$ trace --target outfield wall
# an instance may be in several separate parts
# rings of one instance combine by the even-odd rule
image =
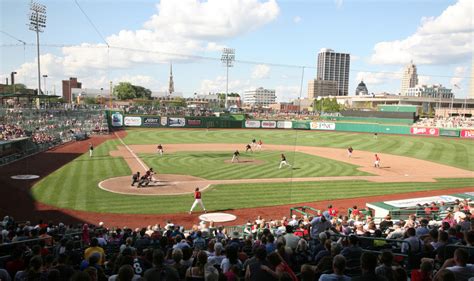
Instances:
[[[335,131],[392,134],[428,136],[437,136],[463,138],[469,138],[474,139],[474,129],[451,129],[424,127],[415,127],[399,124],[371,123],[367,122],[363,123],[324,121],[318,121],[300,120],[296,121],[288,120],[265,120],[243,119],[242,116],[200,117],[178,117],[162,116],[140,115],[127,115],[120,111],[112,111],[107,113],[110,127],[134,127],[157,128],[238,128],[261,129],[285,129],[308,130]]]

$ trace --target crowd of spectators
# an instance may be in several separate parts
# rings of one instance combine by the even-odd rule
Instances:
[[[56,142],[65,142],[70,141],[73,134],[81,132],[85,132],[89,134],[108,132],[108,126],[105,114],[101,111],[82,109],[46,109],[42,110],[18,108],[10,108],[0,110],[0,140],[9,140],[21,137],[31,137],[32,142],[40,144]]]
[[[444,128],[474,128],[474,118],[470,117],[458,116],[454,116],[456,117],[444,117],[426,118],[422,118],[416,122],[413,126],[431,127]]]
[[[202,222],[188,230],[169,221],[163,226],[157,225],[134,229],[128,228],[107,228],[102,222],[95,226],[85,224],[81,225],[47,224],[40,222],[35,225],[29,222],[17,223],[8,216],[0,224],[2,242],[0,250],[9,249],[9,257],[4,260],[0,276],[2,280],[189,280],[376,280],[433,280],[474,280],[474,220],[471,216],[474,210],[462,201],[447,206],[445,217],[435,221],[434,215],[447,205],[433,204],[419,212],[394,221],[389,215],[380,221],[362,213],[355,206],[346,214],[342,214],[332,206],[313,217],[302,214],[276,220],[258,217],[240,228],[217,226],[212,223]],[[35,245],[24,242],[34,238],[40,238]]]
[[[0,141],[12,140],[17,138],[26,137],[25,131],[19,126],[18,126],[14,124],[8,124],[0,123]]]

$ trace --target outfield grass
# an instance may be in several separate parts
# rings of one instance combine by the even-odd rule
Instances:
[[[247,143],[254,139],[262,139],[263,143],[274,144],[331,147],[345,148],[351,146],[355,149],[355,153],[360,150],[406,156],[439,163],[474,171],[474,141],[465,139],[442,137],[419,137],[395,135],[379,135],[378,139],[374,139],[372,134],[365,134],[345,132],[329,132],[298,130],[267,130],[263,129],[255,130],[230,130],[180,129],[130,129],[124,141],[128,144],[164,144],[165,148],[167,143]]]
[[[357,150],[363,150],[390,153],[423,159],[467,169],[474,170],[474,156],[473,141],[444,138],[417,138],[405,136],[380,135],[378,140],[374,140],[370,134],[328,133],[301,131],[269,130],[227,130],[223,131],[187,130],[131,130],[125,141],[130,144],[152,144],[161,143],[165,144],[170,143],[247,143],[253,138],[262,139],[265,143],[344,147],[351,145]],[[162,214],[188,211],[193,201],[192,195],[170,196],[139,196],[115,194],[97,188],[99,181],[112,177],[130,175],[131,171],[123,159],[109,156],[109,150],[116,150],[116,145],[121,144],[116,139],[104,143],[96,148],[92,160],[86,153],[40,181],[32,190],[32,194],[36,200],[58,207],[87,211],[118,213],[149,214]],[[208,210],[219,210],[301,203],[310,201],[372,196],[405,192],[435,190],[473,186],[473,179],[440,179],[435,183],[376,183],[360,181],[305,182],[283,183],[218,185],[204,192],[204,201]],[[167,168],[177,170],[181,163],[177,163],[178,153],[167,155],[161,160],[168,159]],[[143,155],[145,159],[162,171],[167,167],[160,167],[159,159]],[[221,156],[217,153],[209,160],[209,166],[213,166],[212,162],[222,156],[229,158],[228,152]],[[270,152],[261,157],[270,157],[272,161],[264,159],[265,163],[274,167],[273,158]],[[213,168],[220,169],[225,165],[221,162]],[[206,172],[208,177],[213,174],[210,168]],[[297,160],[297,166],[308,164]],[[306,171],[292,170],[294,174]],[[199,164],[194,169],[201,169],[203,165]],[[324,159],[328,164],[333,160]],[[348,167],[349,171],[355,167]],[[337,162],[337,165],[346,164]]]
[[[226,160],[230,160],[232,153],[226,152],[182,152],[167,154],[160,156],[156,154],[140,154],[139,156],[147,165],[164,174],[185,174],[212,180],[219,179],[243,179],[266,178],[316,177],[333,176],[354,176],[371,175],[371,174],[357,170],[358,166],[353,165],[329,159],[298,152],[286,153],[287,159],[293,167],[284,167],[279,170],[280,156],[280,152],[276,151],[257,151],[255,152],[241,153],[241,158],[259,160],[263,162],[262,164],[247,164],[225,163]]]

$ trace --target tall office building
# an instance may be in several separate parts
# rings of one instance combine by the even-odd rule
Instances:
[[[409,88],[413,88],[417,86],[418,84],[418,80],[417,69],[413,62],[410,62],[406,67],[403,74],[401,88],[401,95],[406,95]]]
[[[318,55],[317,70],[317,79],[329,81],[337,81],[337,96],[347,96],[348,94],[349,79],[350,59],[350,54],[342,53],[337,53],[330,49],[324,48],[320,50]]]
[[[326,81],[318,79],[311,79],[308,83],[308,99],[314,99],[318,97],[319,96],[336,96],[337,94],[337,82],[335,81]]]

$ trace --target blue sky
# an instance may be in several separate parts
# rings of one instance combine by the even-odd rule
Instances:
[[[68,1],[42,1],[48,8],[47,28],[40,36],[41,43],[46,45],[41,48],[42,74],[48,74],[47,90],[60,92],[60,81],[70,76],[78,77],[86,88],[108,88],[108,81],[127,81],[158,91],[167,89],[169,62],[173,62],[175,90],[189,96],[196,93],[225,92],[225,69],[220,62],[221,48],[226,47],[235,48],[237,61],[229,73],[229,90],[239,92],[259,86],[276,89],[279,101],[306,95],[308,80],[315,78],[317,53],[322,47],[352,54],[349,94],[353,94],[360,79],[364,79],[370,92],[399,92],[402,67],[412,59],[417,66],[421,82],[431,84],[440,83],[454,89],[457,96],[462,97],[468,92],[472,61],[473,3],[468,0],[361,1],[333,0],[298,1],[248,0],[212,0],[208,1],[186,0],[143,1],[102,1],[82,0]],[[1,0],[0,53],[0,77],[2,84],[11,71],[18,71],[17,80],[35,88],[36,71],[35,34],[26,27],[29,0]],[[78,7],[83,9],[110,46],[108,53],[104,41]],[[24,47],[11,36],[32,44]],[[302,65],[304,66],[303,87],[301,88]]]

